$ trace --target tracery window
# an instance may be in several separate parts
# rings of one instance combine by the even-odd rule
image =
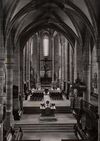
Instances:
[[[48,35],[44,35],[43,40],[43,53],[44,57],[47,57],[49,54],[49,36]]]

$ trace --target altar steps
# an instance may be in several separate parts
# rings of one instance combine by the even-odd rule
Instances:
[[[70,133],[74,132],[74,123],[63,123],[65,124],[61,123],[42,123],[38,124],[15,124],[15,127],[14,127],[16,131],[19,127],[21,127],[23,132],[26,133],[24,132],[29,133],[40,133],[53,132],[51,133],[56,132],[63,132]]]
[[[73,139],[65,139],[63,140],[60,141],[81,141],[83,140]],[[43,140],[39,140],[37,139],[38,140],[35,139],[33,140],[18,140],[21,141],[41,141]]]
[[[40,114],[40,107],[23,107],[23,114]],[[71,109],[70,106],[57,106],[55,112],[56,113],[71,113]]]

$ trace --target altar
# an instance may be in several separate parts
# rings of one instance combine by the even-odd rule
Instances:
[[[56,120],[55,113],[56,108],[55,103],[50,103],[50,101],[48,100],[40,104],[40,120],[46,120],[51,121],[52,120]]]

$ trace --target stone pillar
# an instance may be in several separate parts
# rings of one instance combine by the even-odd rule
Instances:
[[[70,59],[69,58],[70,70],[70,81],[72,84],[72,64],[73,64],[72,60],[73,62],[72,57],[73,59],[72,48],[70,44],[69,53],[70,51],[69,55],[70,53],[69,57]]]
[[[6,60],[5,65],[6,63],[6,86],[7,100],[7,104],[6,119],[6,125],[7,129],[11,126],[13,126],[13,113],[12,115],[13,111],[13,47],[11,37],[9,37],[6,48]]]
[[[97,81],[98,95],[98,113],[99,117],[98,122],[98,141],[100,141],[100,38],[98,38],[97,43],[97,55],[98,69],[98,74]]]
[[[68,54],[67,59],[67,63],[68,61],[67,65],[68,71],[67,70],[68,81],[70,81],[70,44],[68,42],[67,51]]]
[[[25,77],[26,71],[25,73],[26,70],[25,68],[26,66],[25,62],[26,64],[25,60],[26,48],[24,46],[23,51],[23,80],[25,83],[26,79],[26,75]]]
[[[98,141],[100,140],[100,58],[98,59],[98,115],[99,115],[99,119],[98,119]],[[99,50],[99,53],[100,53],[100,50]],[[100,56],[99,57],[100,57]]]
[[[65,41],[63,36],[62,41],[62,84],[64,82],[65,76],[65,45],[64,41]]]
[[[34,74],[35,84],[36,86],[37,78],[37,38],[36,34],[34,34],[33,39],[33,49],[32,62],[32,66],[34,70]]]
[[[91,61],[91,54],[90,39],[89,34],[87,33],[85,42],[84,51],[83,60],[84,58],[84,65],[83,63],[84,69],[84,80],[83,80],[85,83],[87,88],[85,93],[84,94],[84,100],[88,101],[89,103],[90,101],[91,87],[91,69],[92,71],[91,66],[92,66]]]
[[[30,55],[29,51],[30,53],[30,45],[28,40],[27,42],[26,45],[27,43],[26,48],[26,80],[28,85],[28,89],[29,89],[30,83],[30,74],[29,69],[30,71],[29,67],[30,69],[30,58],[29,53]]]
[[[30,79],[31,67],[31,37],[29,40],[29,90],[30,88]]]
[[[74,54],[74,83],[77,78],[77,40],[75,41]]]
[[[20,72],[19,74],[20,68],[20,50],[19,46],[17,46],[15,51],[14,54],[14,59],[13,74],[13,111],[16,116],[17,112],[18,114],[19,108],[19,90],[20,86],[19,88],[20,80]],[[14,120],[15,118],[15,117],[14,115]]]
[[[59,87],[61,84],[60,85],[61,82],[61,45],[60,38],[60,34],[58,37],[59,46],[58,44],[59,48]]]
[[[3,141],[3,119],[2,121],[3,117],[3,91],[4,77],[4,71],[3,66],[4,68],[4,59],[0,57],[0,141]],[[0,55],[1,53],[1,47],[0,49]],[[3,55],[4,55],[4,54],[3,53]]]
[[[88,102],[90,102],[91,89],[92,75],[92,56],[91,47],[89,43],[89,59],[88,72],[87,76],[88,78],[88,86],[87,84],[88,92]]]
[[[3,10],[2,1],[0,1],[0,141],[3,141],[3,119],[2,121],[3,117],[3,93],[4,79],[5,72],[4,71],[4,56],[5,58],[4,53],[4,46],[3,31]]]
[[[67,87],[68,77],[68,66],[67,68],[68,64],[68,51],[67,53],[68,49],[68,42],[69,41],[65,40],[65,76],[66,86],[66,90],[64,91],[67,91]]]
[[[19,87],[21,88],[19,88],[20,102],[20,109],[23,110],[23,97],[24,91],[23,84],[24,86],[23,81],[23,51],[24,50],[20,49],[20,69],[19,74],[20,78]]]
[[[65,81],[65,37],[62,37],[62,52],[61,50],[62,56],[61,54],[62,60],[62,70],[61,68],[62,72],[62,89],[65,90],[65,85],[64,87],[65,83],[64,85]]]
[[[39,89],[40,85],[40,35],[38,33],[37,38],[37,86]]]
[[[52,47],[52,86],[54,83],[54,53],[55,55],[54,50],[54,37],[51,37]]]
[[[61,43],[61,85],[62,83],[63,78],[62,69],[62,64],[63,66],[62,62],[62,58],[63,60],[62,55],[62,39],[60,45]]]

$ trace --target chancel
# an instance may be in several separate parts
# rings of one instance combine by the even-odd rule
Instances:
[[[100,141],[100,0],[0,0],[0,141],[80,141]]]

